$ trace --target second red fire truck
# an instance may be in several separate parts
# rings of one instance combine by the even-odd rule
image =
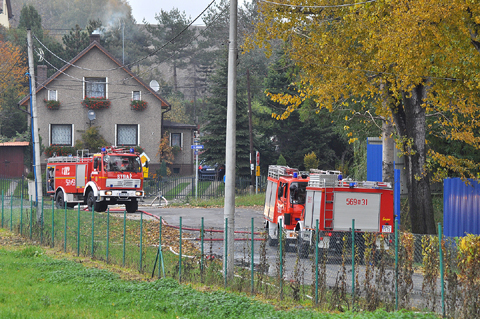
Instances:
[[[318,220],[318,229],[322,234],[319,243],[319,248],[326,251],[333,250],[341,251],[342,246],[341,242],[344,234],[352,230],[352,220],[355,220],[355,232],[360,234],[364,232],[373,232],[382,234],[392,234],[394,222],[393,201],[393,189],[389,183],[344,181],[339,171],[330,171],[312,170],[308,172],[300,172],[296,169],[282,166],[270,166],[265,199],[264,215],[268,236],[269,245],[274,247],[278,242],[280,222],[286,239],[286,250],[291,250],[290,245],[295,245],[302,257],[307,257],[313,243],[317,220]]]
[[[46,171],[46,181],[47,193],[53,195],[57,208],[72,207],[78,204],[87,205],[89,210],[94,210],[100,212],[106,211],[109,205],[124,204],[127,212],[132,213],[136,212],[138,208],[138,201],[144,197],[142,163],[138,153],[131,149],[110,148],[105,148],[99,153],[91,154],[80,152],[75,156],[55,156],[48,159]]]

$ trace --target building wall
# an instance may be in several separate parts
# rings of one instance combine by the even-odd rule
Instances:
[[[74,64],[81,68],[71,67],[66,71],[67,75],[61,74],[46,87],[37,94],[37,102],[39,133],[45,146],[50,145],[50,124],[73,124],[73,142],[82,138],[82,133],[92,125],[97,126],[101,135],[112,145],[116,145],[115,124],[139,124],[139,144],[150,158],[153,165],[159,162],[156,155],[161,136],[161,101],[154,96],[143,86],[121,69],[107,56],[98,48],[94,47]],[[107,77],[107,92],[108,98],[111,102],[110,108],[106,109],[94,110],[97,118],[91,122],[88,118],[88,109],[81,104],[84,98],[84,77]],[[141,99],[148,102],[148,107],[142,111],[133,110],[130,105],[132,97],[132,91],[141,91]],[[60,110],[48,110],[43,99],[47,99],[48,90],[57,90],[57,100],[61,102]],[[42,154],[42,163],[46,162],[45,154]]]
[[[2,25],[6,28],[8,29],[10,25],[9,23],[8,14],[8,10],[6,0],[0,0],[0,25]]]

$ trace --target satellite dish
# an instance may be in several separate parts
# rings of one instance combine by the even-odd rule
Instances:
[[[38,62],[42,62],[44,59],[44,51],[40,48],[37,49],[37,54],[39,58],[38,61]]]
[[[88,118],[91,122],[92,121],[96,119],[96,115],[94,111],[93,110],[89,110],[88,113]]]
[[[156,80],[152,80],[153,81],[150,81],[149,85],[155,92],[159,92],[158,91],[160,87],[159,84]]]

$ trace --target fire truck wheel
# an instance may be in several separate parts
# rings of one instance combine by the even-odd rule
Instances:
[[[310,247],[309,243],[300,238],[300,235],[298,238],[297,245],[298,255],[299,253],[300,258],[308,258]]]
[[[99,212],[105,212],[107,209],[108,205],[107,203],[102,201],[103,202],[97,202],[95,208],[96,211]]]
[[[129,213],[135,213],[138,209],[138,204],[137,200],[133,199],[132,200],[132,201],[126,203],[126,211]]]
[[[268,235],[268,239],[267,242],[270,247],[274,247],[278,246],[278,239],[274,239]]]
[[[55,199],[56,205],[56,207],[60,209],[64,209],[65,208],[64,195],[62,191],[59,191],[56,196],[56,201]]]
[[[96,202],[95,197],[93,191],[90,191],[87,196],[87,206],[89,211],[93,211],[96,207]]]

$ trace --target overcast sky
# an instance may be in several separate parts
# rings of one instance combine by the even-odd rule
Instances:
[[[213,0],[179,0],[175,1],[167,0],[127,0],[132,8],[133,15],[137,22],[138,23],[142,23],[144,18],[150,23],[156,23],[155,17],[155,13],[159,13],[162,8],[165,11],[169,11],[175,8],[179,9],[181,11],[185,11],[186,15],[192,19],[195,19],[209,4]],[[203,23],[200,18],[195,24],[201,24]]]

